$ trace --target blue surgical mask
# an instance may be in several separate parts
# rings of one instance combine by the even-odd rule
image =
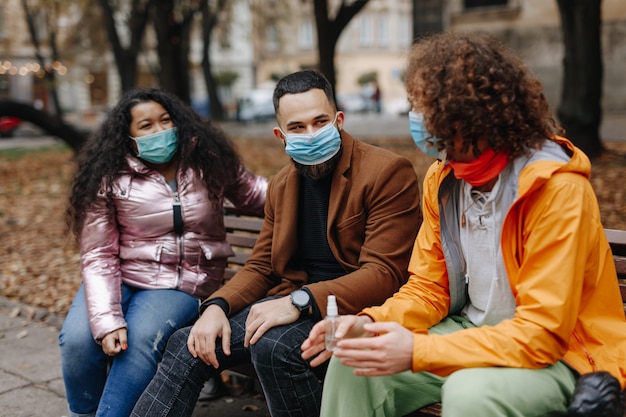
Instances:
[[[446,151],[440,152],[435,144],[437,142],[441,140],[431,136],[427,131],[424,125],[424,121],[423,114],[410,111],[409,116],[410,131],[414,142],[419,149],[424,153],[430,156],[441,159],[441,154]],[[430,137],[431,144],[426,139]]]
[[[131,137],[137,145],[137,156],[145,161],[157,164],[161,164],[169,162],[172,159],[176,152],[178,143],[177,130],[175,127],[169,129],[157,132],[153,134],[137,137]]]
[[[334,126],[337,116],[335,116],[335,120],[311,134],[305,134],[283,133],[286,143],[285,152],[295,161],[304,165],[316,165],[327,161],[337,154],[341,146],[341,138],[338,129]]]

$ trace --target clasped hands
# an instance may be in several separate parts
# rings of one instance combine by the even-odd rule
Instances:
[[[105,354],[109,356],[114,356],[118,355],[121,351],[126,350],[128,346],[127,333],[127,328],[119,328],[105,335],[100,341],[102,349]]]
[[[364,376],[377,376],[390,375],[412,369],[413,339],[413,333],[396,322],[373,322],[369,316],[344,315],[340,317],[339,324],[335,333],[335,337],[338,341],[337,348],[334,352],[330,352],[325,349],[325,326],[324,321],[318,322],[312,329],[308,337],[302,344],[302,358],[306,360],[311,359],[310,366],[317,366],[329,359],[331,355],[338,357],[343,365],[354,367],[354,374]]]

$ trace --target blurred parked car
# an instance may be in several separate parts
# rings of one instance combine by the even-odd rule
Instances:
[[[395,115],[401,115],[406,116],[411,109],[411,105],[406,98],[401,99],[397,99],[391,100],[385,103],[384,109],[385,113]]]
[[[340,110],[346,113],[363,113],[369,111],[369,105],[368,100],[359,94],[349,94],[337,93],[337,105]]]
[[[275,117],[275,113],[272,98],[273,100],[273,90],[258,89],[249,91],[246,95],[239,99],[237,107],[237,120],[245,122],[259,122],[273,120]]]
[[[192,100],[191,106],[194,111],[204,119],[210,119],[211,115],[209,97],[203,97],[205,98],[200,98]]]
[[[5,138],[12,137],[14,133],[16,128],[17,128],[22,124],[22,120],[18,118],[10,116],[2,116],[0,119],[0,136]]]

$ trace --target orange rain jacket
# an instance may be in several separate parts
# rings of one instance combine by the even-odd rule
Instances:
[[[587,157],[566,139],[557,137],[553,140],[562,146],[572,158],[566,163],[549,160],[527,160],[517,176],[517,197],[504,219],[500,243],[508,278],[517,305],[514,317],[493,326],[482,326],[444,335],[428,335],[427,330],[447,316],[459,313],[467,301],[467,290],[463,276],[464,264],[458,243],[458,228],[446,225],[458,225],[458,187],[461,182],[454,177],[448,164],[437,161],[431,166],[424,180],[423,205],[424,221],[417,237],[409,267],[410,280],[392,297],[381,306],[362,310],[376,321],[395,321],[414,331],[413,372],[427,371],[444,376],[460,369],[472,367],[508,367],[541,368],[562,360],[581,374],[601,370],[610,371],[625,387],[626,377],[626,323],[612,255],[601,224],[597,201],[589,179],[591,165]]]

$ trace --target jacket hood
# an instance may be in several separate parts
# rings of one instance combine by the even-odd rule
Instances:
[[[579,174],[589,179],[591,170],[591,164],[589,159],[581,150],[576,147],[567,139],[556,135],[555,137],[544,142],[541,149],[531,151],[528,155],[517,158],[513,163],[514,178],[519,178],[518,191],[518,197],[539,188],[555,174],[561,172],[567,172]]]

